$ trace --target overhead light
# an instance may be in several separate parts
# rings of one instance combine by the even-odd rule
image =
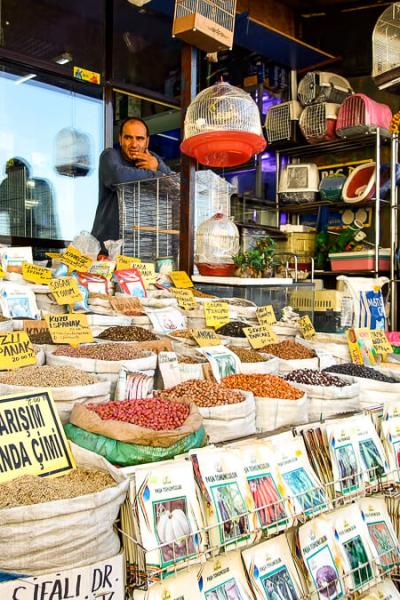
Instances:
[[[136,6],[141,7],[145,4],[149,2],[151,0],[128,0],[128,2]]]
[[[169,135],[163,133],[159,133],[155,135],[175,141],[179,141],[179,138]]]
[[[15,85],[19,85],[27,81],[36,77],[36,74],[32,74],[32,73],[25,76],[21,77],[16,80],[15,81]]]
[[[57,56],[53,59],[53,61],[61,65],[67,64],[72,61],[73,58],[71,53],[67,52],[63,52],[63,53]]]

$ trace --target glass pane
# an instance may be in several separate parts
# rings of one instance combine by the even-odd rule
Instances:
[[[85,96],[42,81],[33,73],[9,73],[3,67],[0,73],[0,235],[6,235],[69,240],[82,229],[91,230],[98,198],[98,159],[103,146],[103,107],[101,99]]]

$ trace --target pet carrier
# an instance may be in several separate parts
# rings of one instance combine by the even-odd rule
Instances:
[[[336,132],[339,137],[349,137],[369,132],[372,129],[378,127],[384,129],[388,129],[390,125],[392,117],[391,109],[387,105],[376,102],[364,94],[355,94],[345,100],[339,109],[336,127]]]
[[[173,27],[173,36],[179,37],[187,43],[200,49],[208,53],[232,48],[235,22],[236,0],[176,0]]]
[[[312,144],[326,141],[330,141],[336,138],[336,125],[337,115],[340,105],[332,103],[321,102],[321,103],[316,104],[305,107],[300,117],[300,128],[307,141]]]
[[[343,187],[346,181],[346,175],[334,174],[333,175],[329,175],[321,179],[319,190],[321,200],[326,201],[340,201],[342,198],[342,193]]]
[[[342,103],[344,99],[352,93],[352,89],[347,79],[333,73],[317,71],[307,73],[299,83],[298,92],[298,97],[302,105],[304,106],[318,102]]]
[[[400,3],[395,3],[390,6],[382,13],[377,22],[374,29],[372,38],[373,54],[373,65],[372,76],[375,82],[380,89],[388,88],[397,86],[400,82]]]
[[[280,202],[291,204],[295,203],[310,202],[315,201],[319,187],[319,172],[316,164],[312,163],[305,163],[303,164],[290,164],[283,169],[280,177],[278,194]]]
[[[213,217],[203,222],[198,228],[195,238],[195,262],[200,274],[205,275],[226,276],[233,275],[236,268],[232,257],[238,253],[239,249],[239,233],[238,229],[231,219],[220,213],[216,213]]]
[[[374,162],[368,162],[357,167],[351,172],[347,179],[343,189],[343,201],[350,203],[359,203],[370,199],[374,197],[376,190],[376,166]],[[381,198],[385,196],[385,191],[390,183],[390,166],[385,164],[380,166],[380,192]]]
[[[270,108],[266,114],[265,125],[268,143],[275,146],[281,145],[283,146],[289,143],[297,144],[300,140],[299,129],[299,120],[302,108],[298,101],[289,101],[277,105]]]
[[[257,106],[249,94],[238,88],[224,82],[220,82],[200,92],[189,106],[186,114],[184,128],[184,140],[181,145],[182,152],[196,159],[199,163],[213,167],[234,166],[247,162],[252,156],[264,150],[266,143],[262,130],[259,112]]]

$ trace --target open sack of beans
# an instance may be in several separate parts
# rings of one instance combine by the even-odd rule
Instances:
[[[255,433],[255,407],[254,398],[251,393],[234,391],[215,383],[208,381],[191,380],[180,384],[172,388],[159,392],[158,397],[171,401],[182,400],[196,404],[203,419],[204,428],[211,442],[214,443],[231,440]]]
[[[125,499],[129,482],[122,472],[114,468],[101,457],[72,444],[72,450],[77,466],[71,473],[54,478],[43,478],[35,476],[23,476],[0,485],[0,570],[28,575],[35,575],[81,567],[115,556],[120,551],[120,541],[114,527],[121,505]]]
[[[316,352],[304,341],[285,340],[275,344],[269,344],[260,349],[260,352],[269,354],[279,358],[279,374],[283,375],[293,370],[306,368],[311,369],[319,369],[319,360]]]
[[[238,356],[241,362],[241,372],[245,374],[257,373],[264,374],[278,374],[279,368],[279,359],[259,352],[250,348],[246,348],[234,345],[229,345],[228,348]]]
[[[306,369],[300,369],[289,372],[285,377],[285,380],[308,393],[308,415],[310,423],[316,421],[322,418],[327,418],[333,415],[356,411],[360,409],[360,385],[329,373],[316,370]]]
[[[321,353],[330,355],[333,360],[332,364],[339,364],[351,362],[351,358],[346,337],[344,334],[316,333],[311,339],[307,340],[308,347],[314,350],[317,354]],[[296,340],[300,343],[305,342],[301,337]]]
[[[95,376],[70,366],[53,367],[48,365],[38,367],[34,366],[19,369],[0,374],[0,395],[9,395],[24,392],[31,392],[33,388],[47,388],[51,393],[62,423],[66,423],[73,407],[76,403],[97,402],[103,402],[110,399],[110,381],[101,381]]]
[[[254,395],[256,408],[256,428],[257,432],[267,432],[281,427],[306,423],[308,420],[308,400],[305,392],[292,386],[279,376],[264,374],[237,374],[235,375],[230,375],[222,379],[222,385],[232,389],[250,392]]]
[[[367,367],[363,365],[358,365],[351,363],[345,363],[332,366],[323,371],[336,375],[353,383],[358,383],[360,387],[360,404],[362,409],[368,408],[372,406],[382,405],[384,402],[400,398],[400,376],[395,377],[391,371],[383,371],[378,368]]]
[[[224,343],[250,349],[251,346],[244,332],[244,329],[251,326],[252,323],[244,321],[235,320],[235,321],[232,320],[216,330],[217,335],[219,335]]]
[[[93,405],[76,405],[70,416],[70,423],[65,426],[66,436],[81,446],[99,453],[112,463],[127,466],[168,459],[206,443],[206,436],[199,411],[193,403],[184,400],[170,401],[159,398],[147,398],[139,400],[114,401]]]

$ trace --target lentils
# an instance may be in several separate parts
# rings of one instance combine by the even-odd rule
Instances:
[[[346,364],[335,365],[328,367],[323,371],[349,375],[355,377],[365,378],[383,382],[388,383],[400,383],[399,381],[376,370],[366,366],[362,365],[358,365],[351,363],[344,363]]]
[[[116,420],[136,425],[140,427],[157,431],[163,431],[176,429],[183,425],[187,418],[190,412],[190,405],[182,402],[175,402],[158,398],[150,399],[128,400],[122,401],[112,401],[101,404],[88,404],[87,408],[97,413],[102,420]]]
[[[107,488],[115,486],[116,483],[110,474],[100,471],[80,468],[76,468],[67,474],[56,478],[47,478],[27,475],[16,478],[6,483],[0,484],[0,509],[8,508],[17,506],[38,504],[50,501],[77,497],[101,491]]]
[[[229,349],[236,354],[243,363],[251,363],[266,362],[267,360],[262,354],[254,350],[238,347],[232,346],[228,346]]]
[[[56,367],[45,365],[38,367],[27,367],[4,373],[0,375],[0,383],[18,386],[47,387],[63,387],[81,385],[89,385],[99,382],[93,375],[77,369],[71,366],[62,366]]]
[[[316,355],[314,351],[301,344],[291,340],[287,340],[274,344],[269,344],[263,347],[261,351],[271,354],[285,360],[306,359],[314,358]]]
[[[263,397],[296,400],[304,396],[304,392],[295,388],[278,376],[262,374],[237,374],[230,375],[222,379],[222,384],[227,387],[251,392],[257,397]]]
[[[243,331],[244,328],[249,327],[249,325],[245,323],[238,321],[232,321],[215,330],[217,333],[221,335],[233,337],[244,338],[246,337]]]
[[[53,354],[57,356],[64,356],[74,358],[86,358],[99,360],[116,361],[129,360],[146,357],[148,353],[138,350],[135,344],[115,344],[109,343],[111,344],[102,344],[84,345],[74,348],[68,346],[58,348]]]
[[[192,402],[200,407],[209,407],[232,404],[236,404],[243,402],[244,398],[242,394],[229,390],[225,387],[208,381],[198,380],[189,380],[170,389],[159,392],[158,397],[164,398],[169,400],[185,399]]]
[[[128,326],[116,326],[110,327],[97,336],[100,339],[104,339],[116,341],[153,341],[159,339],[154,334],[147,330],[141,327],[132,325]]]
[[[54,343],[51,337],[49,330],[46,329],[42,330],[38,330],[27,333],[32,343],[37,344],[54,344]]]
[[[297,383],[309,385],[313,385],[325,387],[329,387],[333,386],[338,387],[344,387],[350,385],[350,383],[339,378],[320,371],[309,369],[299,369],[293,371],[286,375],[285,380]]]

